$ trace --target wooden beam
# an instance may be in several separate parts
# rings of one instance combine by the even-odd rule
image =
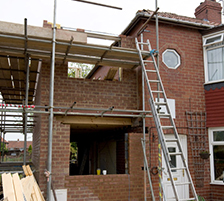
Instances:
[[[106,76],[105,76],[104,80],[108,80],[113,81],[118,69],[119,68],[110,68]]]
[[[32,171],[29,165],[25,166],[24,164],[23,166],[23,170],[26,175],[30,175],[26,177],[30,177],[33,182],[33,187],[30,192],[30,197],[33,199],[31,200],[44,201],[46,200],[44,198],[37,183]]]
[[[4,198],[6,198],[10,201],[16,201],[14,189],[12,178],[10,173],[6,174],[7,173],[3,173],[2,176],[3,190]]]
[[[117,126],[121,125],[125,126],[130,125],[132,125],[132,119],[130,118],[125,118],[107,117],[95,117],[77,116],[56,116],[56,119],[62,123],[65,124],[82,124],[95,125],[93,124],[102,125],[117,125]]]
[[[34,185],[34,181],[32,177],[33,176],[26,176],[25,178],[21,179],[21,181],[23,188],[24,194],[27,201],[31,201],[31,195]]]
[[[15,189],[15,194],[17,201],[24,201],[23,192],[22,184],[21,183],[18,173],[16,173],[12,175],[14,185]]]

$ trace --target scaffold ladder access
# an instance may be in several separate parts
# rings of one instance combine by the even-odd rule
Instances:
[[[163,152],[164,161],[165,161],[169,177],[173,191],[173,197],[167,197],[166,195],[166,200],[169,201],[173,200],[178,201],[187,201],[194,200],[198,201],[197,195],[194,187],[193,183],[183,151],[179,136],[173,119],[171,113],[166,95],[159,72],[155,59],[156,51],[151,49],[151,45],[148,39],[147,42],[138,42],[137,37],[135,40],[137,49],[139,53],[140,60],[148,90],[150,96],[149,101],[154,120],[158,134],[159,139],[161,143],[161,147]],[[177,171],[182,171],[186,176],[186,180],[181,182],[174,179],[174,173]],[[182,195],[179,190],[179,185],[190,189],[191,191],[188,193],[192,196],[186,195]],[[168,143],[176,143],[177,149],[179,149],[175,152],[170,152],[168,147]],[[181,167],[174,167],[172,160],[174,157],[181,162]],[[145,56],[145,53],[148,52],[149,57],[143,57],[143,52]],[[167,139],[166,134],[172,135],[172,138]],[[140,49],[142,46],[146,47]],[[161,107],[163,109],[161,112]],[[147,169],[150,167],[146,167]]]

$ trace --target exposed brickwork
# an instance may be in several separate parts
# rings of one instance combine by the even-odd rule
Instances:
[[[195,14],[196,18],[204,20],[208,20],[212,22],[216,22],[220,24],[221,24],[221,12],[222,8],[220,3],[219,3],[214,0],[205,0],[202,4],[195,9]]]
[[[132,36],[120,35],[121,39],[121,47],[128,48],[130,48],[135,49],[136,47],[135,42],[135,38]]]
[[[136,72],[129,70],[125,70],[123,76],[123,81],[118,82],[95,80],[90,80],[67,78],[67,65],[65,64],[64,66],[56,64],[55,77],[54,104],[57,106],[69,107],[75,100],[77,103],[77,107],[82,107],[97,108],[115,106],[115,108],[126,109],[136,109],[137,102]],[[54,188],[58,189],[66,187],[64,182],[69,173],[70,140],[70,126],[61,124],[57,121],[54,120],[53,128],[52,173]],[[42,115],[41,118],[37,124],[36,131],[34,135],[35,152],[33,158],[36,167],[39,171],[37,177],[39,179],[39,183],[42,190],[46,191],[46,179],[43,173],[47,166],[48,140],[48,115]],[[41,87],[37,89],[41,96],[41,100],[36,101],[41,105],[48,105],[50,65],[47,61],[43,61],[41,75]],[[111,198],[114,192],[110,189],[106,195],[96,195],[107,201],[106,197],[110,194]],[[115,175],[111,182],[120,182],[120,177],[126,175]],[[118,193],[117,197],[124,197],[123,193]],[[95,179],[92,182],[87,182],[95,186]],[[90,176],[82,176],[89,181]],[[70,190],[67,192],[73,192],[75,189]],[[127,175],[125,181],[129,181]],[[76,180],[79,176],[75,176]],[[79,196],[81,196],[82,188]],[[102,187],[102,184],[98,185]],[[91,195],[87,195],[88,198]]]
[[[40,156],[39,150],[40,151],[41,132],[41,115],[39,114],[35,114],[36,118],[33,119],[36,121],[36,122],[33,133],[33,137],[32,152],[32,161],[34,165],[38,170],[39,166],[39,162]],[[35,105],[41,105],[41,73],[40,71],[40,75],[38,84],[36,92]],[[35,176],[38,181],[39,179],[39,175],[36,171],[35,173]]]
[[[60,179],[61,184],[57,184],[56,188],[68,188],[68,201],[72,201],[74,200],[78,201],[85,200],[100,200],[104,201],[111,200],[128,200],[129,198],[134,201],[143,200],[143,173],[142,169],[143,165],[143,157],[141,145],[141,140],[142,134],[131,133],[133,134],[129,134],[129,155],[130,159],[129,161],[130,171],[130,175],[123,174],[113,175],[99,175],[77,176],[69,176],[68,174],[64,177],[59,178],[59,176],[53,175],[53,181]],[[54,167],[54,172],[58,174],[57,170],[63,170],[67,163],[65,164],[62,162],[57,161],[59,167]],[[63,182],[64,182],[64,186],[61,186]],[[60,153],[64,150],[59,150]],[[65,162],[65,160],[60,159]],[[62,155],[62,153],[59,154]],[[56,160],[56,158],[53,159]]]
[[[52,28],[52,24],[49,24],[47,20],[44,20],[43,23],[43,27],[48,28]]]

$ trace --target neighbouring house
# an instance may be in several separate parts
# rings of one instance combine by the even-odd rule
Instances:
[[[160,198],[158,166],[161,161],[162,173],[161,181],[167,199],[174,196],[164,160],[159,161],[160,155],[158,148],[159,141],[156,128],[151,116],[146,118],[145,127],[141,116],[151,110],[148,103],[149,95],[145,86],[145,98],[142,97],[142,74],[135,42],[135,36],[141,41],[141,36],[137,36],[139,29],[154,12],[149,10],[140,10],[111,47],[98,46],[87,44],[87,37],[94,37],[83,30],[74,31],[58,29],[55,62],[53,135],[52,140],[52,181],[54,188],[62,200],[103,200],[108,201],[122,200],[139,201],[144,199],[151,200],[151,193],[148,181],[144,187],[144,166],[141,139],[146,130],[146,151],[156,200]],[[197,194],[211,201],[223,200],[224,192],[223,176],[224,166],[224,89],[223,84],[224,80],[223,27],[221,23],[221,4],[213,0],[205,0],[196,8],[195,13],[196,18],[192,18],[169,13],[158,12],[159,26],[159,69],[170,107],[172,116],[175,122]],[[33,146],[32,161],[37,171],[35,175],[42,191],[47,192],[47,179],[44,174],[48,159],[48,135],[49,105],[51,48],[49,41],[51,26],[44,20],[44,28],[28,27],[28,30],[39,30],[30,33],[31,37],[27,50],[30,54],[31,61],[30,68],[33,73],[37,72],[38,76],[30,76],[31,84],[29,103],[37,106],[34,111],[35,115],[35,125],[33,135]],[[3,47],[9,41],[12,47],[0,48],[0,63],[5,64],[5,52],[14,63],[24,62],[22,42],[18,38],[13,38],[12,33],[7,33],[13,39],[4,42],[0,36],[0,43]],[[95,66],[86,78],[74,78],[68,77],[68,61],[94,64]],[[150,40],[152,48],[156,49],[156,33],[155,16],[153,16],[142,33],[143,41]],[[172,155],[170,166],[177,168],[173,172],[174,180],[182,183],[186,182],[186,173],[178,167],[182,166],[176,155]],[[169,141],[171,133],[166,132],[166,136],[169,152],[178,153],[178,148],[176,144]],[[187,186],[178,186],[180,198],[190,197],[191,191]],[[2,90],[3,98],[10,103],[14,103],[12,99]],[[210,152],[210,157],[206,159],[201,159],[201,154],[206,151]],[[0,28],[7,32],[13,32],[7,29],[8,25]],[[166,109],[162,106],[160,110],[166,115]],[[143,112],[143,101],[146,108]],[[158,97],[162,103],[163,98]],[[39,40],[31,40],[38,37]]]
[[[24,152],[24,141],[20,141],[19,139],[16,141],[8,141],[8,143],[7,147],[8,151],[7,154],[10,155],[18,155]],[[30,145],[32,146],[32,141],[27,141],[27,146],[26,144],[27,150],[27,152]]]

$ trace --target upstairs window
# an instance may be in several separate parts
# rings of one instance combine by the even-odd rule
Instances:
[[[211,37],[204,38],[204,43],[203,41],[204,47],[204,51],[205,69],[205,82],[207,83],[211,82],[215,82],[224,80],[224,51],[223,34],[219,34]]]

